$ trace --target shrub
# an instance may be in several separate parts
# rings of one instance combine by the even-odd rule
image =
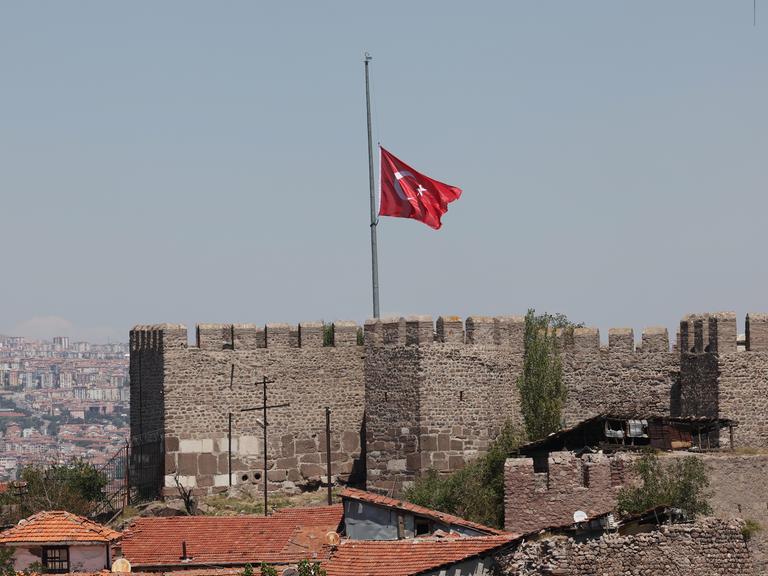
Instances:
[[[525,438],[511,423],[507,423],[489,448],[486,454],[467,464],[463,469],[446,476],[440,476],[436,470],[430,470],[410,487],[404,491],[405,499],[416,504],[456,515],[491,526],[502,528],[504,521],[504,463],[510,452],[519,446]]]
[[[633,468],[640,481],[639,485],[622,488],[618,495],[617,508],[621,514],[637,514],[661,505],[680,509],[688,519],[694,519],[697,515],[711,513],[708,501],[709,494],[707,490],[709,483],[704,463],[698,458],[691,456],[673,459],[663,464],[655,453],[647,452],[634,463]]]
[[[762,525],[758,522],[752,519],[747,519],[741,531],[744,538],[748,541],[758,532],[762,530]]]

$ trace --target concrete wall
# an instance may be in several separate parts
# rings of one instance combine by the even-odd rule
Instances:
[[[530,576],[544,574],[557,574],[563,576],[611,576],[657,574],[673,574],[681,576],[743,576],[755,574],[747,546],[741,534],[741,523],[737,521],[727,522],[715,519],[710,519],[694,524],[663,526],[659,530],[628,536],[608,535],[581,543],[562,537],[524,543],[515,552],[497,555],[501,573],[510,576]]]

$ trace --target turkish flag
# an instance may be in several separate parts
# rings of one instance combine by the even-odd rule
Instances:
[[[382,147],[380,147],[381,158],[380,167],[380,202],[379,215],[416,219],[423,222],[432,228],[437,229],[441,227],[441,217],[448,209],[447,204],[461,197],[462,189],[436,181],[415,170],[394,156]]]

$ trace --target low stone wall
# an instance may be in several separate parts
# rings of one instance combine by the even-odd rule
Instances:
[[[744,576],[755,574],[747,545],[741,533],[743,522],[736,520],[728,522],[717,519],[708,519],[697,523],[663,526],[658,530],[629,536],[607,535],[580,544],[567,537],[559,537],[524,543],[513,552],[500,555],[497,560],[501,573],[510,576],[556,575],[563,576],[612,576],[635,575],[717,576]]]
[[[609,511],[615,507],[617,492],[631,477],[631,456],[620,454],[609,458],[604,455],[587,455],[580,459],[568,452],[555,452],[549,456],[549,473],[534,473],[532,460],[526,458],[508,459],[505,466],[505,529],[522,533],[565,524],[571,520],[574,511],[581,510],[591,515]],[[760,574],[768,574],[768,468],[768,453],[742,454],[737,452],[724,451],[702,454],[682,452],[662,455],[663,459],[694,456],[704,461],[710,483],[710,503],[714,515],[727,521],[735,516],[756,522],[763,528],[752,536],[749,546],[753,560]]]
[[[533,458],[509,458],[505,464],[505,529],[512,532],[524,533],[549,527],[567,525],[573,521],[574,512],[582,511],[591,516],[609,512],[614,508],[618,491],[627,482],[632,460],[630,455],[622,454],[610,456],[602,454],[591,454],[578,458],[571,452],[554,452],[549,455],[548,463],[549,471],[538,473],[534,471]]]

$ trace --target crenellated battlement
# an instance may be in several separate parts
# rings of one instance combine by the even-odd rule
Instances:
[[[567,525],[573,521],[573,513],[580,509],[590,516],[610,511],[613,507],[616,493],[627,482],[631,467],[632,456],[620,453],[609,456],[601,453],[584,455],[578,458],[573,452],[553,452],[548,455],[547,471],[536,472],[533,458],[511,458],[506,460],[504,473],[505,491],[505,529],[514,532],[529,532],[550,526]]]
[[[524,318],[519,316],[470,316],[464,321],[458,316],[440,316],[435,323],[431,316],[410,316],[406,317],[390,317],[367,320],[365,324],[365,341],[367,345],[377,347],[418,346],[430,346],[434,344],[458,344],[520,347],[523,343],[525,324]]]
[[[270,323],[263,326],[246,323],[235,324],[207,323],[198,324],[195,328],[195,345],[188,345],[188,328],[180,324],[136,325],[130,332],[131,350],[160,350],[166,348],[187,348],[213,351],[222,350],[240,350],[302,348],[342,347],[357,346],[357,336],[358,326],[355,322],[339,321],[332,324],[332,340],[330,344],[325,344],[325,325],[321,322],[305,322],[295,326],[281,323]]]
[[[233,467],[245,467],[254,475],[263,465],[254,421],[239,410],[261,403],[261,378],[269,378],[269,401],[291,405],[275,411],[273,423],[281,429],[268,448],[270,490],[315,482],[324,474],[319,438],[325,427],[325,405],[331,408],[334,428],[340,434],[339,473],[348,478],[366,477],[369,489],[397,490],[427,470],[454,471],[485,450],[506,421],[522,423],[518,382],[525,367],[525,318],[521,316],[442,316],[398,316],[367,320],[362,328],[354,322],[246,323],[202,323],[189,330],[181,324],[136,325],[130,332],[131,426],[133,439],[160,433],[166,440],[165,476],[178,469],[198,490],[221,490],[230,466],[225,443],[232,413]],[[733,311],[684,316],[672,351],[666,327],[648,327],[639,334],[630,327],[610,328],[604,343],[597,327],[582,327],[557,331],[562,351],[562,376],[567,395],[561,416],[567,426],[600,413],[726,417],[739,421],[735,440],[738,446],[768,446],[763,416],[768,407],[768,314],[748,314],[744,339],[737,348],[737,321]],[[529,490],[530,498],[556,498],[560,490],[588,494],[618,472],[601,460],[586,457],[577,461],[553,460],[546,475],[518,463],[521,489]],[[189,441],[202,442],[190,456]]]

